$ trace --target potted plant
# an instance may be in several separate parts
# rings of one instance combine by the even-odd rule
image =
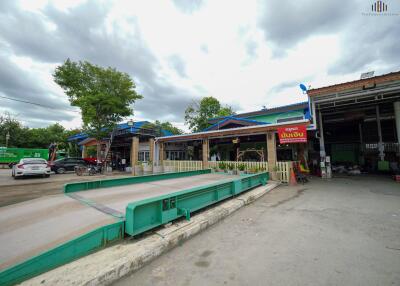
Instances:
[[[243,163],[242,163],[238,165],[239,174],[242,175],[245,173],[246,165]]]
[[[215,173],[216,172],[218,167],[213,165],[214,166],[208,167],[210,168],[212,173]]]
[[[134,166],[135,170],[134,168],[135,172],[135,175],[142,175],[143,173],[143,162],[139,161],[138,160],[137,165]]]
[[[226,172],[227,167],[225,162],[219,162],[218,167],[220,172],[221,171]]]
[[[254,174],[258,172],[258,168],[256,167],[251,167],[249,171],[249,173]]]
[[[233,163],[229,163],[227,167],[228,167],[228,172],[231,176],[233,174],[234,166],[234,164]]]
[[[153,166],[152,161],[147,161],[147,162],[143,164],[143,172],[146,173],[151,173],[153,170]]]

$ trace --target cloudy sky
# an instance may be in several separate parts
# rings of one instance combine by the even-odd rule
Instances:
[[[229,104],[238,112],[246,112],[307,100],[298,87],[299,83],[318,87],[339,82],[358,79],[361,73],[372,70],[379,74],[400,70],[400,1],[386,0],[389,15],[369,14],[373,0],[350,0],[346,1],[326,0],[315,1],[311,0],[293,1],[286,0],[206,1],[201,0],[103,1],[55,1],[29,0],[25,1],[1,0],[0,5],[0,112],[9,111],[30,127],[46,126],[57,121],[68,128],[79,127],[81,123],[79,112],[70,106],[62,90],[53,82],[52,75],[56,66],[69,58],[73,60],[86,60],[99,65],[114,67],[131,75],[145,99],[135,102],[135,120],[168,120],[183,128],[183,116],[186,105],[204,96],[214,96],[224,104]],[[31,105],[20,101],[33,102],[44,106]]]

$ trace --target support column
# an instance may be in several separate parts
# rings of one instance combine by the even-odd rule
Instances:
[[[326,154],[325,150],[324,139],[324,135],[323,124],[321,111],[319,111],[319,123],[320,139],[319,138],[320,146],[320,155],[321,161],[325,161]]]
[[[154,138],[150,138],[149,141],[149,160],[151,163],[151,172],[154,172],[154,168],[155,162],[154,163],[155,153],[155,147]]]
[[[330,178],[330,171],[328,171],[326,164],[330,162],[326,162],[326,154],[324,140],[324,132],[322,114],[320,110],[318,115],[319,117],[319,126],[318,126],[320,134],[319,138],[320,148],[320,163],[321,177],[324,178]]]
[[[396,126],[397,136],[397,141],[399,144],[400,145],[400,101],[396,102],[394,102],[394,110]],[[400,147],[399,145],[397,151],[399,158],[400,156]]]
[[[159,145],[159,160],[161,167],[163,164],[163,162],[165,158],[165,146],[164,142],[160,142]]]
[[[131,169],[132,175],[136,175],[135,168],[135,167],[137,164],[138,160],[139,142],[139,138],[137,137],[132,137],[131,150],[131,165],[132,171]]]
[[[316,110],[315,103],[313,100],[312,105],[312,113],[313,123],[316,127],[317,125],[317,119]]]
[[[150,138],[149,141],[149,159],[152,163],[153,165],[154,161],[154,157],[155,159],[154,153],[155,149],[154,138]]]
[[[268,170],[272,180],[277,180],[276,166],[277,160],[277,156],[276,141],[274,132],[268,132],[266,136],[267,142],[268,165]]]
[[[208,167],[209,148],[209,141],[208,139],[204,139],[202,143],[202,157],[203,169],[207,169]]]
[[[380,161],[384,161],[385,154],[384,153],[384,148],[382,134],[381,129],[380,114],[379,109],[379,105],[377,105],[376,108],[376,117],[378,132],[378,136],[379,140],[378,145],[378,149],[379,153]]]
[[[360,140],[361,150],[359,151],[358,162],[359,165],[364,165],[365,162],[364,157],[363,155],[365,151],[363,137],[363,132],[362,134],[363,127],[361,121],[358,125],[359,132],[359,136]]]
[[[81,155],[82,153],[82,158],[87,158],[87,148],[84,144],[82,147],[82,152]]]

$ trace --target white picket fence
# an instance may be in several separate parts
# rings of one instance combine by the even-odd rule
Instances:
[[[268,171],[268,163],[266,162],[259,162],[241,161],[209,161],[208,164],[209,164],[209,168],[218,168],[221,163],[228,165],[232,164],[234,167],[234,169],[239,169],[239,166],[243,164],[245,166],[245,170],[248,171],[254,169],[266,171]]]
[[[290,179],[290,174],[293,163],[292,161],[278,161],[276,165],[276,169],[278,180],[285,183],[289,183]]]
[[[179,172],[186,171],[199,170],[203,169],[202,161],[192,161],[170,160],[163,160],[163,166],[165,170]],[[268,162],[259,162],[237,161],[208,161],[209,168],[217,169],[220,163],[231,164],[235,167],[233,168],[237,170],[239,165],[244,164],[247,171],[256,169],[259,170],[268,171]],[[276,165],[276,171],[278,179],[282,182],[288,183],[290,179],[290,174],[292,163],[291,161],[285,161],[283,162],[279,161]]]
[[[203,161],[192,161],[186,160],[188,161],[180,160],[165,160],[164,159],[163,164],[164,169],[173,171],[177,172],[190,171],[195,170],[199,170],[203,169],[202,162]]]

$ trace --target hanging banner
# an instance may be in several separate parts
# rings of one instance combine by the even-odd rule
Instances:
[[[295,126],[278,128],[278,133],[280,144],[293,143],[303,143],[307,142],[307,135],[306,126],[304,125],[298,125],[300,126]]]

